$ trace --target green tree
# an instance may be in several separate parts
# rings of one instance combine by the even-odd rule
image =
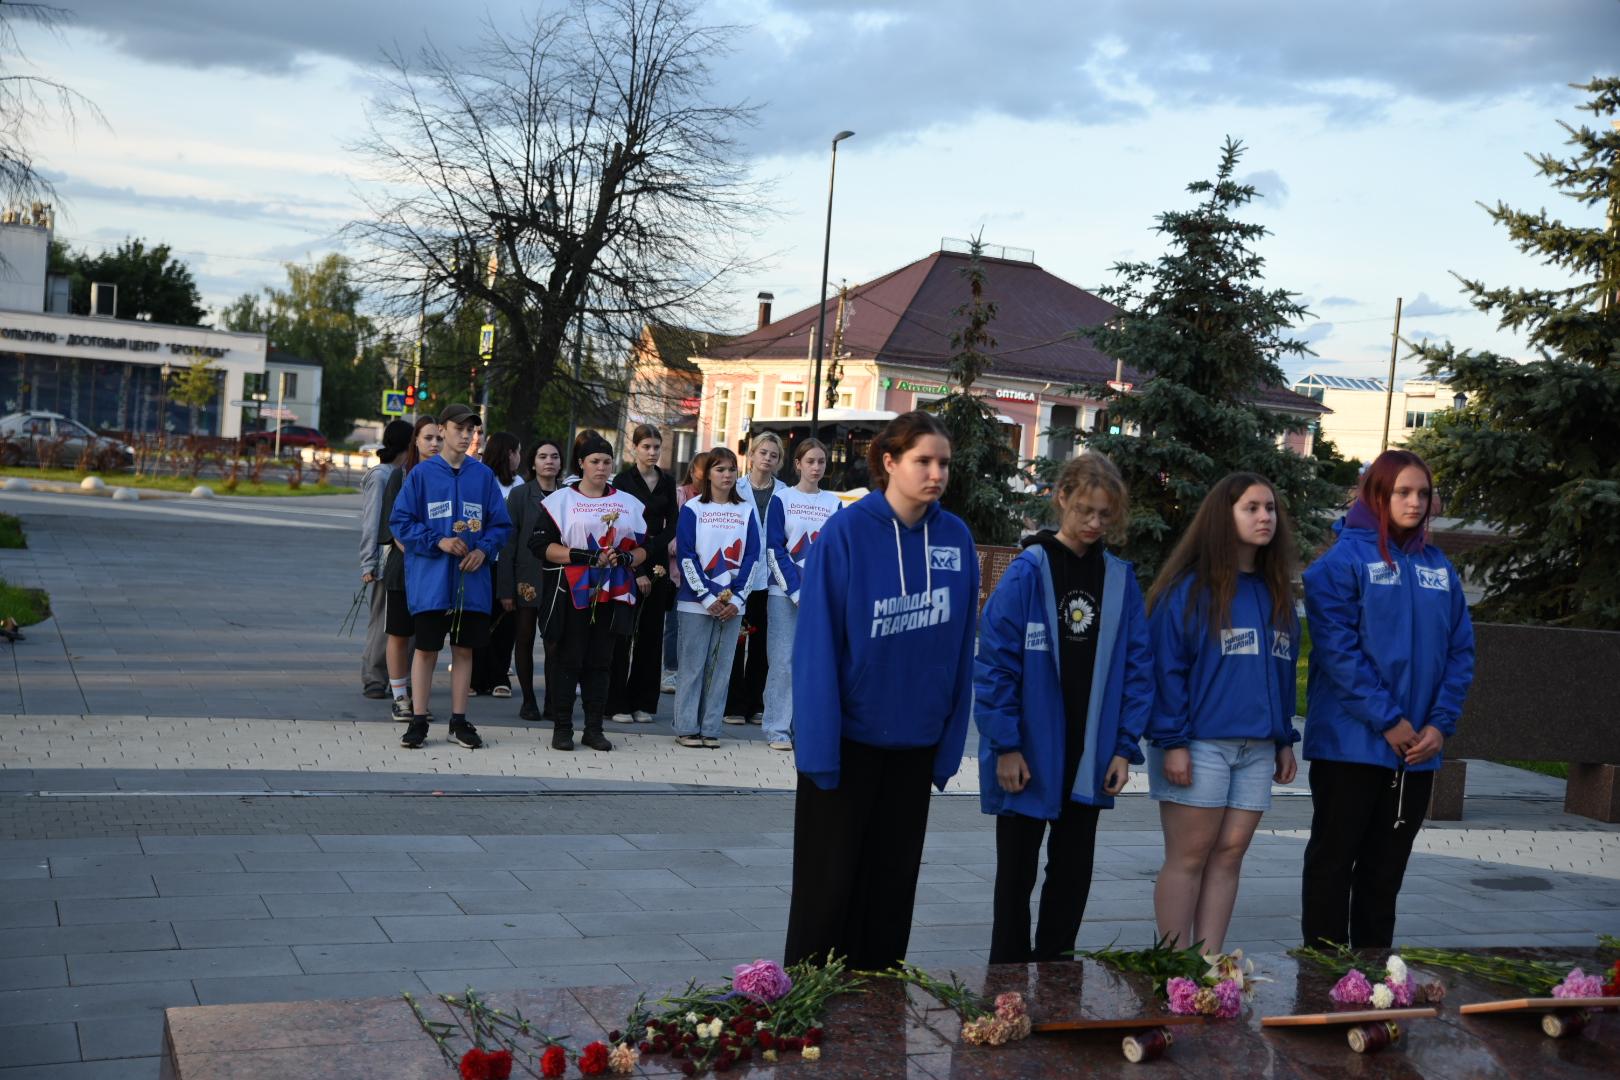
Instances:
[[[65,245],[53,242],[50,254],[50,271],[65,274],[69,277],[71,312],[82,315],[90,314],[90,284],[105,283],[117,286],[115,317],[184,326],[198,326],[206,313],[200,293],[187,263],[173,258],[170,246],[160,243],[148,249],[145,240],[125,238],[115,249],[97,254],[70,251]]]
[[[188,407],[190,411],[190,431],[197,432],[200,411],[212,401],[218,392],[218,374],[209,358],[201,358],[194,361],[184,370],[174,376],[169,395],[174,402]]]
[[[951,392],[926,406],[938,414],[952,441],[952,466],[941,504],[964,520],[977,543],[1004,544],[1016,541],[1031,500],[1011,487],[1018,473],[1018,457],[995,414],[971,388],[992,363],[991,352],[998,344],[988,330],[997,313],[997,303],[986,297],[987,276],[982,261],[982,244],[978,236],[971,241],[969,265],[957,271],[968,283],[969,299],[951,312],[965,322],[950,338],[954,352],[948,366]]]
[[[287,289],[265,288],[261,295],[245,294],[224,309],[221,317],[226,329],[266,333],[273,347],[322,364],[321,431],[330,439],[346,438],[355,420],[380,416],[380,393],[387,380],[382,358],[394,347],[379,338],[371,321],[359,313],[362,296],[349,261],[342,255],[330,254],[309,265],[286,264]]]
[[[1340,488],[1348,488],[1356,483],[1359,477],[1362,463],[1357,459],[1345,459],[1334,442],[1318,430],[1313,441],[1312,456],[1323,466],[1323,476],[1332,484]]]
[[[1284,385],[1281,359],[1308,353],[1307,344],[1291,335],[1296,323],[1309,314],[1292,293],[1264,286],[1264,261],[1253,248],[1269,231],[1233,215],[1258,195],[1255,188],[1233,179],[1244,147],[1229,137],[1223,146],[1215,178],[1189,184],[1187,190],[1201,200],[1191,209],[1160,213],[1155,231],[1165,237],[1168,250],[1155,261],[1115,264],[1116,282],[1098,292],[1121,309],[1113,320],[1079,331],[1099,349],[1147,376],[1132,393],[1107,392],[1110,427],[1118,425],[1121,434],[1092,433],[1086,445],[1111,457],[1131,488],[1132,508],[1126,550],[1144,577],[1154,576],[1214,482],[1233,471],[1248,470],[1269,478],[1283,497],[1304,547],[1316,544],[1328,528],[1324,511],[1336,503],[1339,493],[1321,477],[1316,459],[1286,451],[1277,444],[1282,433],[1305,430],[1305,422],[1257,403],[1262,391]]]
[[[1529,158],[1557,191],[1590,215],[1584,223],[1566,223],[1545,211],[1517,211],[1501,203],[1485,209],[1520,251],[1570,274],[1566,287],[1495,288],[1458,276],[1476,309],[1499,316],[1499,328],[1521,332],[1536,358],[1522,361],[1487,351],[1459,350],[1449,343],[1415,346],[1429,373],[1468,396],[1465,410],[1442,413],[1410,443],[1432,466],[1450,513],[1496,528],[1500,540],[1458,557],[1486,590],[1476,613],[1495,620],[1620,629],[1620,256],[1620,133],[1605,122],[1600,129],[1564,124],[1573,156],[1534,155]],[[1620,78],[1602,78],[1576,87],[1591,95],[1582,108],[1602,118],[1620,115]],[[1593,209],[1611,214],[1606,228]]]

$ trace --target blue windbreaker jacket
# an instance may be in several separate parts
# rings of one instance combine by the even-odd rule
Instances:
[[[513,526],[493,471],[478,461],[467,459],[455,470],[439,455],[422,460],[406,477],[389,519],[390,530],[405,549],[405,577],[408,606],[412,613],[451,611],[460,604],[463,611],[490,612],[493,606],[493,566]],[[437,545],[441,539],[457,535],[471,548],[483,549],[487,560],[481,569],[467,574],[459,570],[460,559],[442,552]],[[455,532],[454,523],[479,521],[479,529]]]
[[[936,747],[932,780],[941,789],[960,768],[973,698],[972,680],[979,583],[977,554],[971,535],[962,520],[933,503],[914,527],[899,522],[881,491],[875,491],[830,518],[806,558],[792,661],[796,767],[824,790],[838,787],[842,739],[882,748]]]
[[[1376,532],[1339,522],[1337,542],[1304,572],[1308,627],[1312,638],[1304,758],[1370,764],[1396,769],[1400,762],[1382,734],[1404,717],[1417,729],[1432,723],[1446,736],[1453,735],[1474,671],[1474,634],[1460,579],[1448,559],[1431,544],[1409,553],[1390,542],[1391,567],[1379,553]],[[1427,771],[1440,768],[1440,754],[1409,771]]]
[[[974,665],[975,721],[979,731],[979,768],[982,810],[989,814],[1015,813],[1050,821],[1060,817],[1067,722],[1061,684],[1056,595],[1046,552],[1038,544],[1027,547],[1009,566],[984,607],[978,655]],[[1113,755],[1138,764],[1144,760],[1139,744],[1154,707],[1153,663],[1144,604],[1131,564],[1106,552],[1097,649],[1087,713],[1085,744],[1070,801],[1111,809],[1115,798],[1104,793],[1105,774]],[[996,780],[996,756],[1012,750],[1021,750],[1032,777],[1022,792],[1006,793]]]
[[[1150,618],[1156,676],[1156,703],[1148,734],[1154,745],[1163,749],[1183,747],[1192,739],[1270,739],[1280,747],[1291,745],[1300,738],[1292,723],[1296,700],[1296,666],[1300,644],[1297,625],[1273,626],[1271,594],[1260,577],[1240,573],[1226,627],[1211,635],[1207,613],[1208,595],[1201,588],[1195,602],[1193,576],[1185,575],[1157,604]],[[1188,613],[1188,603],[1196,602],[1197,610]]]

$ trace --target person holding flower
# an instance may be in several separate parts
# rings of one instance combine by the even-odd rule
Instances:
[[[767,648],[771,658],[765,686],[763,728],[770,749],[781,751],[792,750],[792,652],[796,629],[798,602],[805,561],[826,522],[843,504],[835,493],[823,491],[819,485],[828,464],[827,448],[818,440],[808,437],[795,446],[794,459],[799,478],[796,486],[778,489],[768,507],[765,528],[769,592],[767,607]]]
[[[1053,492],[1058,528],[1029,536],[984,606],[974,677],[975,721],[979,731],[981,810],[996,817],[996,868],[990,960],[993,964],[1061,960],[1074,948],[1091,887],[1096,830],[1101,810],[1111,808],[1128,777],[1129,764],[1143,760],[1138,746],[1153,705],[1152,661],[1142,597],[1131,565],[1104,550],[1104,539],[1122,540],[1128,513],[1128,490],[1116,467],[1103,455],[1087,452],[1066,463]],[[1032,950],[1029,903],[1045,837],[1048,863]]]
[[[1436,508],[1432,474],[1418,454],[1390,449],[1374,460],[1362,476],[1356,500],[1336,526],[1337,542],[1303,573],[1307,618],[1311,638],[1304,747],[1314,810],[1302,879],[1302,933],[1307,945],[1346,944],[1356,949],[1388,947],[1393,941],[1397,900],[1408,859],[1427,807],[1445,739],[1454,733],[1474,671],[1474,635],[1461,580],[1447,557],[1427,541],[1427,526]]]
[[[652,723],[659,702],[665,615],[671,604],[672,581],[667,572],[655,575],[652,568],[663,566],[674,540],[677,508],[674,478],[658,465],[663,443],[657,427],[642,423],[631,434],[635,463],[619,472],[612,484],[643,502],[650,562],[636,582],[643,599],[638,605],[633,634],[617,640],[613,661],[608,712],[619,722]]]
[[[608,703],[609,678],[615,640],[632,631],[635,606],[641,598],[635,579],[648,559],[642,502],[608,483],[614,461],[612,447],[593,431],[576,442],[574,468],[580,479],[545,498],[537,527],[527,540],[530,552],[561,570],[568,594],[553,605],[544,633],[549,657],[556,655],[547,670],[554,750],[573,751],[572,718],[576,687],[582,697],[584,717],[583,745],[604,753],[613,747],[602,731]]]
[[[730,449],[718,447],[709,452],[699,492],[681,507],[676,529],[676,550],[679,575],[677,602],[679,664],[675,700],[674,728],[679,746],[692,748],[717,748],[733,661],[736,622],[751,592],[763,542],[761,528],[754,506],[737,494],[738,460]]]
[[[468,749],[482,748],[483,740],[466,718],[474,649],[488,643],[493,597],[491,564],[506,540],[511,524],[493,471],[466,455],[473,435],[481,425],[480,415],[466,404],[452,404],[438,417],[445,438],[441,454],[423,460],[407,474],[390,515],[390,529],[405,551],[406,591],[414,622],[415,653],[412,670],[412,720],[400,744],[409,749],[421,748],[430,730],[427,712],[438,655],[448,638],[452,651],[450,740]]]
[[[855,969],[885,970],[905,958],[933,784],[942,789],[960,769],[973,700],[973,666],[979,583],[977,552],[965,522],[939,506],[951,465],[951,440],[938,417],[915,410],[892,419],[870,444],[868,458],[876,490],[829,518],[804,567],[793,658],[794,743],[797,769],[792,890],[785,950],[788,965],[840,955]]]
[[[548,564],[529,549],[528,542],[544,515],[543,500],[561,488],[562,450],[560,441],[543,437],[536,442],[524,481],[507,496],[508,513],[515,526],[497,565],[497,596],[503,608],[515,619],[515,666],[522,699],[518,715],[521,720],[537,722],[542,719],[534,688],[534,657],[538,629],[546,625],[562,586],[562,567]],[[550,649],[546,649],[545,692],[548,703],[561,676],[553,674]]]
[[[742,615],[724,718],[725,724],[738,725],[762,722],[765,689],[769,666],[767,633],[769,618],[767,566],[763,558],[757,563],[747,606]],[[763,432],[751,438],[747,456],[748,470],[745,482],[739,481],[738,491],[751,499],[758,521],[763,530],[773,497],[788,486],[776,476],[784,455],[781,438],[772,432]]]
[[[1158,933],[1182,949],[1200,943],[1206,953],[1221,953],[1235,903],[1243,859],[1261,817],[1271,804],[1271,783],[1289,783],[1296,777],[1294,711],[1299,634],[1292,590],[1296,551],[1288,519],[1273,484],[1257,474],[1239,471],[1212,486],[1189,527],[1161,569],[1148,598],[1156,678],[1155,704],[1149,731],[1149,794],[1158,802],[1166,856],[1155,885],[1154,902]]]

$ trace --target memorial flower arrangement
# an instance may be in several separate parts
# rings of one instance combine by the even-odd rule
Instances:
[[[1256,983],[1270,981],[1256,973],[1252,960],[1245,958],[1241,949],[1228,954],[1205,954],[1200,943],[1187,948],[1178,948],[1166,936],[1145,949],[1102,949],[1078,951],[1076,955],[1096,960],[1116,970],[1151,976],[1155,994],[1163,995],[1172,1013],[1230,1019],[1239,1015],[1244,1000],[1252,996]]]
[[[1412,962],[1434,967],[1442,967],[1513,987],[1534,996],[1572,997],[1583,996],[1620,996],[1620,960],[1607,971],[1608,981],[1601,975],[1586,975],[1579,966],[1571,969],[1559,963],[1474,954],[1434,948],[1409,948],[1405,954]]]
[[[984,998],[971,990],[952,972],[948,981],[937,978],[912,964],[901,962],[898,966],[873,975],[894,980],[920,989],[957,1013],[962,1021],[961,1038],[971,1045],[1000,1046],[1027,1038],[1031,1032],[1032,1023],[1022,994],[1015,992],[1005,992],[992,999]]]
[[[1352,949],[1339,945],[1326,949],[1303,947],[1290,950],[1290,955],[1315,963],[1339,977],[1328,995],[1335,1004],[1349,1007],[1382,1009],[1410,1007],[1414,1005],[1437,1004],[1445,997],[1444,984],[1434,980],[1418,981],[1409,970],[1406,960],[1415,950],[1409,950],[1407,957],[1392,953],[1386,960],[1380,979],[1376,983],[1359,969],[1360,958]]]
[[[421,1027],[432,1037],[446,1062],[455,1068],[461,1080],[508,1080],[516,1067],[529,1074],[555,1080],[566,1075],[570,1056],[562,1040],[540,1031],[519,1012],[508,1013],[491,1007],[480,994],[470,989],[461,995],[442,994],[438,999],[450,1009],[453,1022],[429,1020],[415,997],[407,992],[403,995]],[[616,1046],[593,1040],[573,1059],[580,1076],[633,1074],[641,1058],[634,1048],[615,1039]],[[463,1037],[471,1044],[458,1058],[452,1044]],[[532,1043],[527,1048],[520,1040]]]

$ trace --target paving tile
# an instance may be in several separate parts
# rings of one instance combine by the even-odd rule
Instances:
[[[781,932],[755,930],[728,932],[707,932],[706,927],[704,932],[681,932],[679,937],[707,957],[718,958],[751,955],[757,958],[781,958],[785,938]]]
[[[67,959],[74,985],[105,983],[144,982],[180,978],[191,979],[232,975],[274,975],[299,973],[301,969],[287,947],[243,947],[239,948],[204,948],[158,951],[90,954],[70,954]]]
[[[389,940],[375,918],[361,916],[314,918],[281,918],[242,920],[175,921],[172,929],[185,949],[280,945],[383,942]]]
[[[541,889],[523,892],[450,893],[459,910],[469,915],[495,915],[575,911],[585,908],[599,912],[632,912],[641,910],[636,899],[611,889]]]
[[[793,881],[791,867],[773,866],[757,866],[743,867],[733,864],[729,869],[722,867],[682,867],[670,872],[696,888],[724,889],[731,885],[740,886],[766,886],[789,887]],[[963,873],[955,876],[969,880],[979,880],[972,875]],[[616,871],[613,873],[629,873],[638,871]],[[639,871],[646,874],[652,871]]]
[[[544,851],[585,852],[592,851],[633,850],[635,846],[623,837],[612,834],[569,834],[565,835],[516,835],[472,836],[473,840],[484,850],[491,853]]]
[[[124,1016],[151,1010],[198,1004],[197,997],[189,980],[166,980],[158,982],[63,987],[0,992],[0,1015],[7,1023],[16,1025],[60,1022],[67,1018],[79,1021]]]
[[[430,892],[406,892],[390,893],[371,892],[363,893],[273,894],[261,899],[275,918],[370,916],[453,915],[461,912],[451,894]],[[509,894],[473,894],[496,896]]]
[[[62,900],[57,903],[63,926],[148,921],[167,921],[179,918],[208,919],[251,919],[268,918],[271,914],[258,896],[198,896],[194,897],[174,897]]]
[[[114,874],[93,874],[80,877],[40,879],[13,881],[6,885],[5,892],[8,900],[146,897],[158,895],[151,876],[144,874],[118,873]]]
[[[504,990],[558,987],[590,987],[628,984],[632,980],[618,965],[605,964],[575,964],[503,969],[487,968],[420,971],[416,973],[431,993],[460,993],[470,988],[483,992]]]
[[[148,1058],[70,1063],[0,1070],[0,1080],[159,1080],[161,1060],[158,1056]]]
[[[577,871],[585,868],[580,858],[558,850],[537,849],[504,851],[494,853],[438,852],[397,853],[406,858],[410,864],[402,868],[439,873],[454,873],[484,871],[543,870],[551,869]],[[609,853],[620,855],[633,855],[645,854],[631,851]]]
[[[40,858],[14,858],[12,859],[0,859],[0,881],[10,881],[28,879],[47,878],[51,876],[48,861]]]
[[[71,952],[104,952],[157,950],[178,948],[177,940],[168,923],[152,921],[26,928],[0,931],[0,957],[62,955]]]
[[[592,938],[630,934],[680,933],[685,928],[717,933],[758,931],[759,927],[735,912],[722,909],[705,913],[697,918],[666,911],[605,912],[597,910],[565,912],[564,916],[580,935]]]
[[[744,886],[725,890],[717,897],[717,890],[696,888],[689,885],[672,889],[637,889],[629,894],[639,907],[651,911],[711,911],[723,907],[764,907],[788,903],[789,895],[787,889],[771,886]]]
[[[762,846],[771,842],[768,837],[758,833],[748,832],[719,833],[702,832],[698,833],[658,833],[622,834],[623,839],[635,847],[646,850],[717,850],[730,847],[743,848]]]
[[[149,854],[233,853],[252,852],[315,852],[319,850],[312,838],[303,834],[160,836],[143,834],[139,839],[139,849]]]
[[[354,973],[252,977],[203,978],[195,980],[195,994],[203,1005],[384,997],[396,996],[404,991],[420,994],[425,991],[424,985],[409,971],[373,971]]]
[[[420,871],[359,871],[342,873],[341,878],[354,893],[389,892],[438,892],[455,893],[501,891],[522,892],[527,888],[518,877],[504,870],[476,870],[463,872],[451,871],[436,872]]]
[[[578,937],[583,936],[570,921],[557,914],[534,913],[528,914],[434,916],[420,917],[385,917],[377,920],[389,939],[395,942],[493,940],[497,939]]]
[[[527,887],[538,890],[566,888],[602,888],[619,890],[631,894],[643,890],[676,888],[689,883],[672,871],[661,869],[611,871],[579,870],[514,871],[514,876]]]
[[[112,854],[52,857],[49,862],[51,875],[58,878],[88,876],[94,874],[216,873],[242,873],[244,867],[233,854],[194,853],[153,855]]]
[[[80,1061],[79,1041],[72,1023],[43,1024],[0,1027],[0,1071],[14,1067]]]
[[[317,835],[312,838],[321,850],[331,852],[403,851],[408,852],[464,852],[476,854],[486,851],[470,836],[441,835],[413,836]]]
[[[148,1015],[80,1022],[77,1026],[79,1047],[84,1060],[96,1060],[155,1056],[163,1052],[163,1019],[161,1013]]]
[[[0,990],[9,990],[66,986],[68,982],[64,958],[60,955],[44,956],[26,956],[9,958],[0,964]]]
[[[56,904],[50,900],[19,901],[5,900],[0,902],[0,928],[53,926],[57,924]]]
[[[166,897],[244,895],[261,895],[277,893],[341,893],[351,891],[341,875],[335,872],[267,872],[261,873],[211,874],[205,873],[175,874],[158,874],[154,876],[159,893]]]
[[[244,852],[237,856],[248,872],[307,871],[357,871],[400,870],[411,871],[421,869],[408,851],[343,852],[294,851],[290,852]]]
[[[294,946],[293,951],[304,972],[311,974],[489,967],[504,968],[513,966],[512,961],[491,941],[432,942],[434,941],[392,944],[314,945]]]
[[[747,908],[733,912],[757,929],[764,930],[771,930],[784,933],[788,923],[789,911],[786,905],[778,908]]]
[[[670,961],[651,960],[645,961],[621,961],[618,965],[632,982],[649,989],[649,999],[662,990],[682,990],[690,979],[709,984],[719,984],[731,976],[735,964],[749,961],[740,959],[730,963],[700,958]]]
[[[666,933],[649,935],[620,935],[615,937],[556,939],[541,941],[503,941],[494,943],[517,967],[574,964],[644,962],[700,959],[703,954],[674,935]]]

